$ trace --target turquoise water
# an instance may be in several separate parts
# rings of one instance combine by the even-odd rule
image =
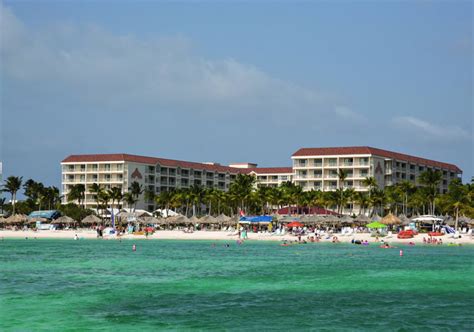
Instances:
[[[365,247],[346,244],[311,244],[283,247],[277,243],[249,242],[239,246],[233,241],[227,249],[223,242],[199,241],[156,241],[44,240],[0,240],[0,331],[76,330],[95,329],[120,331],[141,330],[327,330],[366,330],[411,331],[415,330],[472,331],[474,322],[474,246],[452,247],[403,246],[405,257],[399,257],[399,249],[383,249],[373,246]],[[137,252],[130,250],[134,242],[137,246]]]

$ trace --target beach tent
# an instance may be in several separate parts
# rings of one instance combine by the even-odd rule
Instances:
[[[373,222],[371,223],[366,225],[367,228],[374,229],[378,229],[387,228],[387,225],[377,222]]]

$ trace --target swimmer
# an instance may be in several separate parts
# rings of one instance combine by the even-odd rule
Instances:
[[[75,240],[79,240],[79,238],[77,234],[75,234],[74,239]]]
[[[133,251],[135,252],[136,250],[136,245],[134,244],[133,243],[132,250]]]

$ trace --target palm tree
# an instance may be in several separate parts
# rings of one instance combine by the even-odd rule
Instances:
[[[45,188],[43,184],[39,182],[37,182],[31,179],[30,179],[25,182],[23,186],[24,190],[24,195],[34,204],[38,202],[40,200],[41,196],[44,196],[45,192]]]
[[[131,192],[127,192],[123,194],[123,200],[127,205],[130,211],[132,208],[135,204],[137,200],[136,200]]]
[[[403,213],[406,217],[407,213],[408,199],[409,194],[413,192],[414,191],[416,187],[415,186],[412,182],[406,180],[396,184],[397,189],[403,194]]]
[[[455,228],[457,231],[458,227],[459,212],[465,209],[469,204],[468,187],[462,185],[461,179],[455,179],[450,182],[448,189],[449,189],[447,195],[445,195],[447,199],[448,205],[454,211],[455,215]]]
[[[15,213],[16,197],[16,195],[22,184],[22,177],[9,176],[5,181],[5,183],[3,186],[3,191],[7,192],[11,194],[12,208],[12,215],[16,214]]]
[[[369,204],[373,202],[372,201],[371,197],[373,192],[378,186],[377,182],[375,178],[376,177],[366,177],[363,181],[362,179],[362,184],[367,187],[368,187],[369,197],[368,196],[369,202]],[[371,216],[375,210],[373,208],[370,214]]]
[[[115,206],[115,202],[117,202],[117,204],[120,204],[120,202],[123,198],[123,195],[121,189],[117,187],[113,187],[108,191],[111,202],[111,222],[112,220],[114,226],[115,222],[115,217],[114,213]]]
[[[355,202],[359,205],[359,214],[363,213],[362,212],[362,210],[364,215],[369,204],[369,198],[367,193],[365,192],[356,192],[354,198]]]
[[[99,184],[95,183],[93,183],[90,187],[90,192],[94,194],[94,196],[93,197],[96,203],[96,208],[98,212],[99,209],[99,196],[103,189],[102,188]]]
[[[1,213],[0,214],[3,215],[4,213],[4,207],[6,199],[5,197],[0,197],[0,209]]]
[[[98,198],[101,203],[102,201],[103,207],[103,209],[102,210],[104,215],[108,207],[108,203],[110,200],[110,194],[108,190],[101,190],[98,195]]]
[[[135,200],[134,208],[134,212],[136,209],[136,204],[138,201],[139,197],[144,191],[143,186],[138,183],[137,181],[133,181],[130,186],[129,189],[131,193]]]
[[[77,201],[79,206],[83,207],[83,203],[85,199],[85,185],[83,184],[77,184],[72,186],[67,196],[67,198],[68,202]]]
[[[339,193],[340,197],[340,202],[342,203],[344,199],[344,182],[348,175],[348,173],[346,170],[339,168],[338,171],[339,189],[340,189]],[[343,209],[343,206],[339,205],[338,212],[338,213],[342,213]],[[340,212],[339,210],[340,208]]]
[[[193,214],[191,215],[195,216],[197,211],[196,212],[196,207],[200,207],[204,194],[204,190],[201,186],[197,185],[192,185],[189,189],[189,195],[190,201],[192,204]]]
[[[255,176],[252,175],[238,174],[235,179],[230,185],[229,192],[237,197],[240,203],[240,210],[245,211],[246,204],[251,193],[253,191],[256,180]]]
[[[442,173],[437,170],[428,169],[428,170],[421,173],[418,179],[420,184],[425,186],[427,189],[427,195],[430,202],[430,214],[435,215],[435,199],[438,194],[439,185],[442,179]]]

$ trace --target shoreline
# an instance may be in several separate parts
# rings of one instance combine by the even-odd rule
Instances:
[[[238,241],[238,236],[233,233],[217,231],[198,231],[191,233],[185,233],[182,231],[158,231],[153,234],[148,236],[127,234],[122,236],[98,238],[94,230],[65,230],[53,231],[49,230],[31,231],[32,230],[24,231],[0,230],[0,239],[69,239],[73,240],[77,233],[78,239],[113,240],[117,240],[121,239],[126,240],[207,240]],[[380,243],[382,239],[385,242],[407,244],[410,242],[417,244],[424,244],[423,238],[428,238],[428,234],[419,234],[411,239],[398,239],[396,234],[390,237],[380,237],[378,241],[368,233],[358,233],[348,236],[344,236],[340,234],[333,234],[328,238],[322,238],[318,243],[332,243],[332,236],[337,236],[339,242],[344,243],[351,243],[352,239],[364,241],[367,240],[370,244]],[[298,237],[293,235],[273,235],[266,233],[248,233],[248,238],[244,241],[270,241],[277,242],[288,241],[293,242],[298,240]],[[469,236],[460,234],[463,237],[456,239],[452,238],[446,235],[435,238],[442,239],[443,244],[474,244],[474,239]],[[302,240],[306,240],[308,236],[306,235],[301,237]]]

